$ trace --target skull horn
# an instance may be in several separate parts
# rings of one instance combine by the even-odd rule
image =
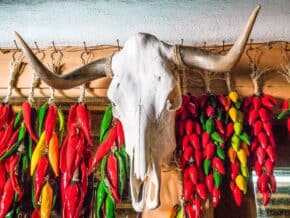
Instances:
[[[206,51],[202,49],[185,46],[180,46],[178,51],[176,51],[176,56],[177,62],[183,62],[186,66],[191,67],[195,67],[206,70],[214,72],[229,72],[235,65],[239,60],[243,52],[254,24],[257,16],[260,9],[260,4],[253,11],[244,30],[244,31],[236,41],[233,46],[225,56],[213,53],[209,51]],[[181,63],[176,63],[179,64]]]
[[[55,74],[48,70],[34,54],[27,44],[17,32],[15,32],[15,38],[19,43],[28,61],[31,65],[33,69],[39,76],[42,80],[50,86],[57,89],[69,89],[87,82],[93,80],[106,76],[106,60],[105,58],[94,61],[81,67],[76,69],[71,72],[61,76]]]

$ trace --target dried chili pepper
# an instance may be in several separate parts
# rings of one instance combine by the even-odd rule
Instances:
[[[115,200],[118,202],[120,201],[118,193],[118,163],[116,158],[114,154],[111,154],[108,156],[106,170],[109,181],[112,188],[112,190],[111,188],[112,194]]]
[[[58,138],[56,133],[54,131],[52,135],[52,136],[49,142],[48,149],[48,155],[50,166],[51,166],[55,176],[58,177],[59,175],[59,151]]]
[[[12,181],[12,180],[10,177],[6,182],[4,188],[3,193],[1,197],[0,204],[0,218],[4,218],[10,207],[12,203],[14,198],[14,194],[15,192],[13,188]]]
[[[85,137],[88,143],[92,146],[94,144],[91,138],[90,134],[89,121],[87,113],[88,113],[87,109],[86,109],[85,105],[81,104],[79,104],[76,109],[77,116],[78,122],[82,131],[83,131]]]
[[[46,172],[48,168],[48,161],[46,157],[42,157],[39,161],[34,175],[33,178],[34,178],[33,180],[34,198],[34,202],[37,204],[39,200],[40,195],[42,186]]]
[[[30,172],[31,176],[33,175],[37,165],[40,158],[44,155],[46,147],[45,140],[46,136],[46,132],[44,131],[43,131],[37,144],[33,152],[31,159],[31,165]]]
[[[49,103],[46,103],[42,105],[39,110],[38,115],[38,134],[40,137],[42,130],[43,124],[46,112],[47,112],[48,104]]]
[[[49,218],[50,216],[51,211],[52,207],[53,197],[53,189],[48,181],[47,181],[43,187],[41,193],[41,202],[40,209],[41,217],[44,218]]]
[[[57,120],[57,109],[55,105],[54,104],[50,104],[52,105],[49,105],[47,113],[45,122],[45,126],[44,128],[46,133],[45,142],[47,144],[49,144],[49,142],[52,136]]]

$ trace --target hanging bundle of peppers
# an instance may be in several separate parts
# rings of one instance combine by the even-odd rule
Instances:
[[[286,124],[288,133],[290,133],[290,108],[289,103],[290,99],[285,99],[283,102],[281,109],[281,112],[278,114],[277,119],[279,120],[286,119]]]
[[[35,131],[39,138],[31,156],[30,173],[32,177],[32,202],[35,209],[33,213],[35,218],[37,213],[42,217],[50,217],[51,210],[53,209],[57,196],[57,183],[59,175],[59,141],[62,136],[64,128],[64,118],[61,109],[57,107],[54,103],[44,103],[40,108],[38,112],[37,121],[37,127]]]
[[[251,128],[251,151],[254,155],[254,168],[255,172],[258,177],[257,186],[258,191],[262,194],[263,198],[263,205],[267,205],[271,197],[271,193],[275,193],[276,189],[276,183],[275,178],[273,174],[273,170],[276,160],[276,146],[272,129],[272,111],[273,107],[277,104],[275,99],[271,95],[265,94],[261,94],[247,97],[244,102],[244,108],[243,108],[246,119],[248,123]]]
[[[226,127],[226,134],[228,149],[227,148],[228,157],[230,164],[229,168],[230,186],[231,191],[235,202],[237,206],[241,206],[243,195],[245,195],[247,191],[247,181],[249,177],[248,162],[249,154],[250,156],[249,149],[250,141],[248,135],[243,128],[244,125],[243,120],[243,115],[241,110],[241,104],[239,101],[237,92],[231,91],[225,98],[225,109],[228,113],[231,120]]]
[[[90,161],[90,172],[100,163],[101,172],[100,181],[97,188],[96,192],[96,196],[95,215],[97,218],[104,217],[115,217],[115,210],[116,202],[120,202],[124,193],[129,172],[129,158],[125,150],[124,139],[124,134],[121,122],[117,119],[113,119],[112,114],[112,108],[110,104],[106,109],[104,116],[101,123],[100,132],[100,144],[97,148],[96,152],[93,156]]]
[[[176,112],[176,129],[177,147],[177,151],[180,157],[180,161],[182,169],[183,185],[183,194],[184,210],[185,214],[189,217],[200,217],[202,208],[202,200],[205,200],[207,197],[207,193],[205,181],[204,173],[202,169],[203,151],[203,147],[201,146],[202,130],[198,118],[199,112],[198,99],[192,96],[188,95],[184,95],[181,108]],[[181,207],[177,207],[181,212],[182,208]],[[176,217],[180,212],[176,211]]]
[[[63,142],[60,152],[60,163],[61,179],[60,183],[62,206],[62,217],[80,217],[81,211],[86,196],[88,185],[88,170],[90,154],[90,150],[93,145],[93,142],[91,138],[91,116],[89,111],[85,104],[77,103],[70,107],[67,123],[67,134]]]

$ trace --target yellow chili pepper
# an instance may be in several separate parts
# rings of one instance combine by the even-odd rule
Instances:
[[[235,134],[240,135],[243,127],[241,123],[239,122],[235,122],[234,125],[234,130]]]
[[[235,182],[236,184],[240,190],[244,192],[245,195],[247,191],[247,184],[245,178],[241,175],[240,174],[236,177]]]
[[[238,152],[237,150],[237,156],[242,166],[247,166],[247,156],[245,150],[241,148]]]
[[[231,146],[228,150],[228,156],[231,163],[234,163],[236,159],[236,152]]]
[[[33,152],[31,159],[31,164],[30,173],[32,177],[33,175],[35,170],[37,166],[38,162],[43,155],[44,155],[46,147],[45,140],[45,131],[43,131],[37,144]]]
[[[57,176],[58,178],[59,174],[59,147],[57,134],[54,131],[52,137],[50,140],[48,148],[48,154],[49,162],[56,177]]]
[[[53,194],[53,189],[49,183],[48,180],[44,186],[43,186],[41,194],[41,203],[40,208],[41,218],[48,218],[50,217],[50,213],[52,208]]]
[[[228,96],[229,96],[229,97],[235,104],[237,102],[238,98],[238,93],[234,91],[231,91]]]
[[[234,134],[231,139],[231,147],[237,152],[239,149],[240,151],[240,139],[238,135]]]
[[[249,176],[249,174],[248,167],[246,166],[242,166],[240,167],[241,171],[241,174],[246,178],[250,177]]]
[[[237,121],[238,112],[236,108],[235,107],[231,107],[229,110],[229,112],[228,112],[230,117],[234,123],[235,122]]]
[[[249,147],[247,143],[246,145],[246,143],[242,141],[240,144],[242,149],[245,151],[247,157],[249,157],[250,153],[249,151]]]

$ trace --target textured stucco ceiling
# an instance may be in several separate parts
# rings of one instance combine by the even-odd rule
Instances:
[[[149,32],[166,41],[178,42],[182,37],[187,44],[199,44],[205,41],[220,44],[223,39],[228,43],[233,42],[243,29],[250,13],[257,4],[261,4],[262,8],[251,37],[257,41],[280,40],[290,41],[290,0],[225,0],[163,1],[159,0],[145,1],[107,1],[103,0],[95,1],[46,1],[42,0],[34,1],[6,1],[0,1],[0,46],[7,46],[12,45],[13,31],[18,31],[31,43],[36,40],[42,46],[46,46],[53,40],[59,45],[73,45],[80,44],[85,40],[89,45],[102,44],[114,44],[116,39],[120,39],[121,45],[131,35],[137,32]]]

